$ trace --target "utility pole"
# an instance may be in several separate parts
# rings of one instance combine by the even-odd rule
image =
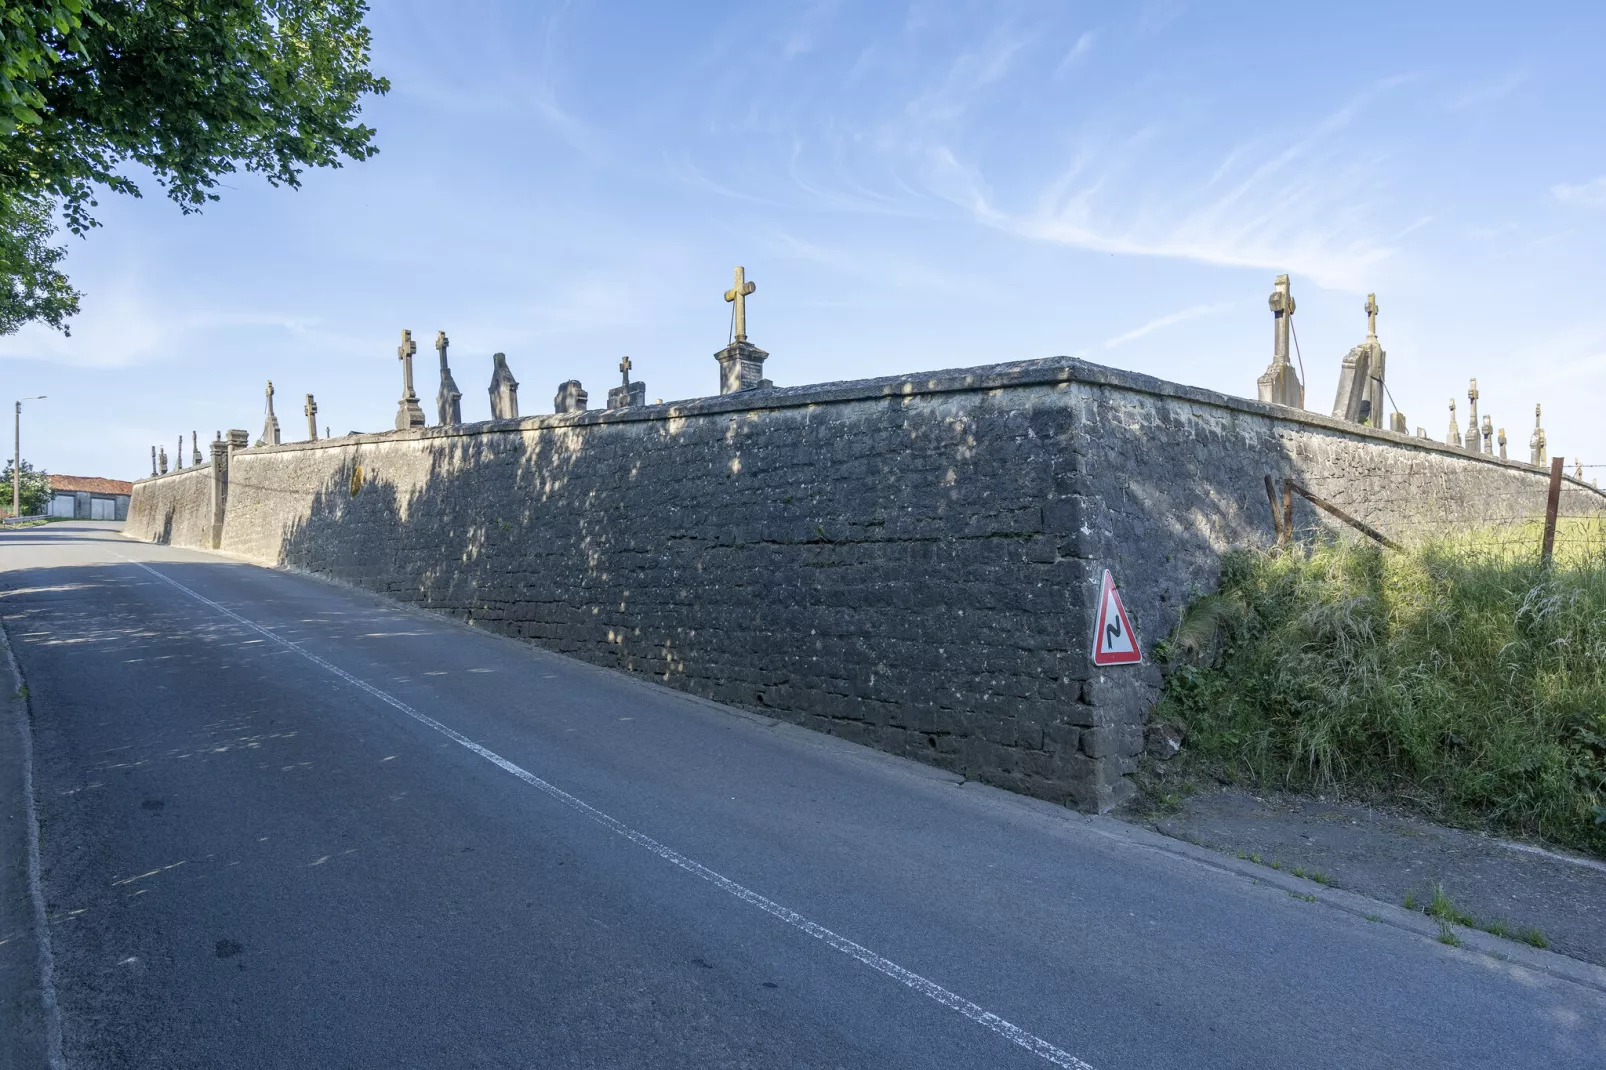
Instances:
[[[48,396],[41,395],[17,400],[15,403],[14,432],[13,507],[12,514],[14,518],[21,516],[20,489],[20,415],[23,401],[42,400]]]

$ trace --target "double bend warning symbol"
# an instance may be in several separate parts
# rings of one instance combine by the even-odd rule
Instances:
[[[1105,569],[1102,581],[1093,647],[1093,665],[1106,666],[1140,663],[1142,659],[1137,638],[1131,627],[1110,571]]]

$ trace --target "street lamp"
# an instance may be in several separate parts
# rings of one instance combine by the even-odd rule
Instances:
[[[14,434],[14,445],[15,449],[13,479],[13,505],[12,514],[14,518],[21,516],[20,489],[20,415],[23,401],[41,400],[46,399],[46,394],[16,400],[15,405]]]

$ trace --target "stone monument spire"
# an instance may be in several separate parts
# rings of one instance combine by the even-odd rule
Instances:
[[[168,459],[165,451],[165,447],[161,447],[158,452],[158,461],[160,474],[166,474],[168,470]]]
[[[1289,276],[1285,274],[1276,277],[1273,290],[1268,302],[1274,317],[1274,354],[1272,363],[1258,381],[1258,397],[1260,401],[1297,408],[1303,408],[1304,389],[1289,358],[1291,317],[1295,309],[1295,301],[1291,294]]]
[[[721,369],[720,394],[727,394],[747,389],[771,386],[771,382],[763,377],[763,364],[769,354],[748,341],[746,333],[746,298],[756,291],[756,284],[746,280],[744,267],[738,265],[734,272],[734,286],[725,292],[724,300],[733,304],[733,342],[715,354]]]
[[[157,448],[154,444],[151,448],[151,457],[152,467],[151,476],[154,477],[158,475],[158,453]]]
[[[409,429],[425,426],[426,421],[414,388],[413,371],[413,358],[416,353],[416,343],[413,341],[410,328],[402,331],[402,340],[397,350],[397,355],[403,366],[403,391],[395,421],[395,429]]]
[[[270,379],[265,389],[266,407],[266,414],[262,440],[265,445],[281,445],[281,436],[280,427],[274,409],[274,398],[275,390]]]
[[[317,441],[319,437],[317,429],[316,417],[318,412],[318,407],[313,394],[308,392],[305,396],[304,413],[308,420],[309,441]]]
[[[203,456],[198,447],[198,435],[196,431],[192,430],[192,458],[194,466],[199,466],[204,463]]]
[[[174,460],[175,470],[179,470],[184,468],[183,457],[184,457],[182,433],[178,437]]]
[[[1546,436],[1541,423],[1542,411],[1541,405],[1536,404],[1535,411],[1535,429],[1530,438],[1530,463],[1537,466],[1541,466],[1547,463],[1547,448]]]
[[[443,330],[437,333],[435,345],[439,355],[441,381],[437,398],[438,420],[440,426],[455,426],[461,424],[461,393],[456,384],[449,369],[448,356],[449,341]]]
[[[633,365],[629,355],[622,358],[619,366],[622,378],[621,385],[610,389],[607,398],[607,409],[615,409],[645,405],[645,385],[643,381],[631,382],[630,373]]]
[[[1462,447],[1462,440],[1456,414],[1457,400],[1452,397],[1449,402],[1450,416],[1450,422],[1446,440],[1446,444],[1458,447]]]
[[[1467,451],[1473,453],[1481,453],[1480,444],[1481,434],[1479,426],[1478,407],[1478,402],[1480,395],[1477,385],[1477,381],[1474,377],[1470,382],[1468,395],[1470,406],[1466,445]]]
[[[505,353],[493,353],[493,374],[489,389],[492,420],[517,419],[519,414],[517,397],[518,383],[514,378],[506,362]]]

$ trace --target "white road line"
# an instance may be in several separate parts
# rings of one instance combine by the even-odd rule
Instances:
[[[330,673],[395,708],[631,842],[728,893],[979,1024],[1054,1065],[1073,1070],[1094,1070],[1089,1064],[962,997],[669,848],[475,742],[389,694],[313,654],[293,642],[206,597],[144,563],[117,555],[216,611],[306,659]]]

